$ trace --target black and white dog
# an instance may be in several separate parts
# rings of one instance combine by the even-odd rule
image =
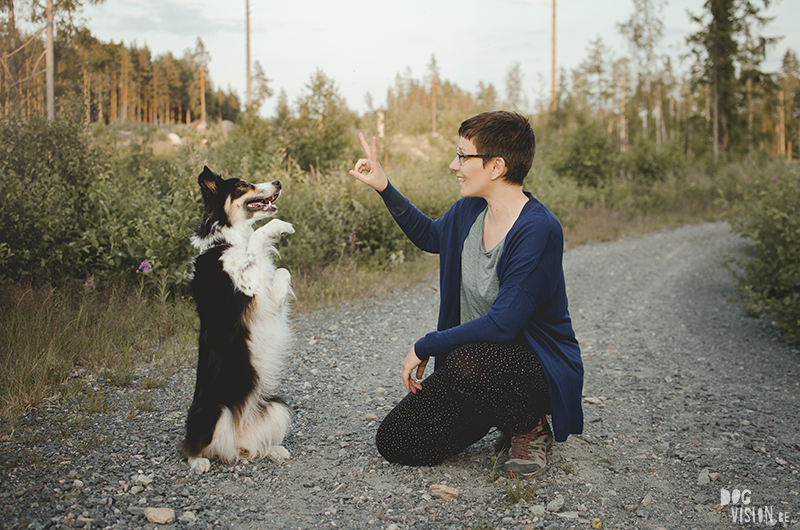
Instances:
[[[292,339],[287,317],[288,307],[287,300],[292,294],[290,272],[273,264],[274,246],[279,236],[294,233],[292,225],[276,218],[254,232],[252,223],[274,215],[277,210],[274,204],[281,192],[280,181],[256,184],[235,178],[223,180],[206,166],[198,179],[204,201],[203,221],[191,240],[199,253],[194,260],[194,272],[191,283],[200,319],[199,347],[194,397],[186,421],[186,437],[177,447],[194,471],[204,473],[210,468],[210,458],[216,457],[229,464],[243,458],[269,457],[277,462],[291,456],[281,444],[290,425],[290,408],[282,398],[275,396],[281,369]]]

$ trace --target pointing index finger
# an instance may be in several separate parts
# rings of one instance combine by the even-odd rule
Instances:
[[[366,141],[362,133],[360,131],[359,133],[359,139],[362,146],[362,148],[367,156],[367,158],[371,158],[371,154],[370,147]]]

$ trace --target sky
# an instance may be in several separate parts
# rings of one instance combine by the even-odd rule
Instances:
[[[368,111],[367,94],[371,96],[375,108],[385,104],[388,88],[394,84],[397,74],[423,78],[434,55],[442,78],[474,94],[479,82],[490,83],[504,96],[507,73],[518,62],[523,76],[523,89],[528,100],[549,99],[551,82],[552,40],[552,0],[406,0],[387,2],[359,0],[302,0],[284,1],[250,0],[251,60],[260,62],[276,95],[283,89],[292,103],[303,93],[312,74],[319,69],[335,81],[349,108],[360,113]],[[82,15],[87,26],[99,40],[147,45],[155,56],[169,52],[179,57],[201,38],[211,57],[210,75],[215,86],[236,91],[244,104],[246,96],[245,0],[106,0],[101,4],[84,8]],[[633,0],[556,0],[556,57],[558,68],[575,69],[587,56],[587,45],[600,36],[614,58],[630,55],[617,26],[628,19],[633,11]],[[800,0],[773,0],[764,14],[775,17],[762,31],[763,36],[783,36],[763,65],[766,71],[778,71],[787,48],[800,53]],[[685,37],[698,29],[690,21],[687,10],[700,15],[704,0],[669,0],[663,10],[664,34],[659,50],[676,58],[688,52]],[[274,96],[266,102],[261,113],[272,116],[278,98]]]

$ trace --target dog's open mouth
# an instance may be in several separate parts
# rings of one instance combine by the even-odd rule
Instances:
[[[258,198],[253,200],[246,203],[246,208],[251,211],[270,211],[276,209],[273,204],[278,198],[280,194],[276,194],[267,198]]]

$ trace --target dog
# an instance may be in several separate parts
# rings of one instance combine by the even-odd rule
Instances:
[[[281,445],[290,425],[291,410],[286,401],[275,395],[282,366],[291,344],[292,334],[288,321],[288,299],[293,296],[290,273],[285,268],[276,268],[272,259],[277,253],[274,245],[280,236],[295,233],[292,225],[276,218],[256,230],[252,229],[255,222],[274,216],[277,210],[274,204],[281,194],[280,181],[255,184],[237,178],[223,179],[206,166],[198,178],[204,202],[202,221],[191,241],[199,254],[193,259],[191,285],[200,320],[196,383],[193,400],[187,414],[185,438],[178,444],[178,449],[194,472],[203,473],[210,469],[210,458],[216,458],[229,464],[241,459],[268,457],[275,461],[289,459],[290,453]]]

